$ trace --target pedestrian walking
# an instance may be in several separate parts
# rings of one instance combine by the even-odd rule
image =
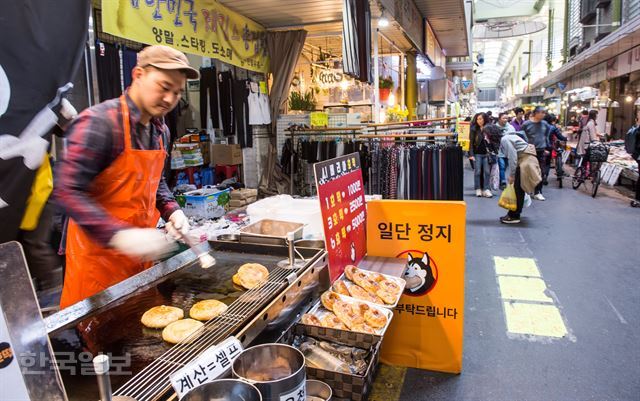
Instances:
[[[474,162],[474,186],[477,197],[483,197],[491,198],[493,195],[489,188],[490,182],[490,169],[487,142],[482,131],[487,124],[488,118],[487,113],[477,113],[472,120],[470,130],[470,139],[469,160]]]
[[[628,153],[631,154],[638,164],[638,168],[640,172],[640,109],[636,114],[635,124],[630,128],[625,137],[625,148]],[[635,195],[635,199],[631,201],[631,207],[640,208],[640,179],[636,181]]]
[[[499,153],[506,155],[508,162],[508,174],[507,179],[509,184],[513,184],[515,189],[517,206],[515,210],[511,210],[504,216],[499,219],[504,224],[517,224],[521,222],[521,215],[524,205],[525,194],[532,191],[541,179],[540,168],[537,159],[537,154],[533,145],[531,145],[514,132],[502,136],[500,132],[487,128],[487,138],[492,147],[499,147]]]
[[[534,145],[535,147],[539,164],[542,171],[542,180],[535,189],[535,192],[533,198],[540,201],[544,201],[545,198],[542,194],[542,188],[548,174],[547,163],[547,159],[550,155],[549,134],[549,124],[544,119],[546,111],[543,107],[537,106],[531,114],[530,119],[524,123],[522,128],[526,135],[529,143]]]

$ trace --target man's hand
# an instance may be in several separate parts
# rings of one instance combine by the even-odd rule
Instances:
[[[509,176],[508,178],[508,182],[510,185],[514,184],[515,180],[515,177],[513,176]]]
[[[132,228],[119,231],[110,240],[109,245],[125,255],[144,260],[157,260],[169,254],[177,249],[177,243],[168,241],[165,234],[158,230],[153,228]]]
[[[184,236],[188,234],[190,227],[188,219],[182,210],[177,210],[173,212],[169,218],[169,222],[167,223],[165,227],[168,233],[177,240],[184,238]]]
[[[476,160],[475,159],[474,156],[469,156],[469,160],[472,161]]]

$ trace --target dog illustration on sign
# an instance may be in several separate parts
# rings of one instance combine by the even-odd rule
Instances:
[[[408,262],[403,277],[405,279],[406,283],[405,293],[411,295],[420,295],[429,292],[435,284],[436,280],[434,276],[429,255],[426,251],[422,257],[423,258],[416,258],[410,253],[407,254]]]

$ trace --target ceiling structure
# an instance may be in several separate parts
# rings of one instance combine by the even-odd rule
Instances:
[[[342,53],[342,12],[343,0],[219,0],[219,2],[239,13],[259,23],[269,30],[279,30],[302,29],[308,31],[307,42],[307,48],[319,52],[319,48],[335,57],[340,57]],[[404,52],[411,50],[413,46],[406,37],[398,24],[392,21],[387,28],[379,28],[382,35],[380,42],[380,54],[388,54],[400,50]],[[374,4],[371,8],[372,19],[377,19],[380,15],[380,11]]]
[[[219,2],[245,16],[252,19],[270,30],[304,29],[308,31],[311,44],[320,46],[320,42],[326,42],[324,47],[328,45],[324,37],[332,38],[342,33],[342,0],[219,0]],[[414,0],[421,14],[427,17],[442,47],[448,56],[465,56],[469,55],[467,30],[465,21],[464,0]],[[398,24],[393,21],[388,27],[380,29],[384,36],[397,47],[403,51],[408,51],[414,48]],[[371,2],[372,18],[379,18],[380,12],[376,2]],[[329,45],[333,54],[340,46],[336,46],[338,39],[330,39]]]
[[[546,41],[545,33],[547,32],[548,13],[549,7],[555,8],[556,12],[554,24],[562,24],[562,14],[558,13],[560,6],[564,10],[563,0],[474,0],[474,22],[473,33],[474,61],[477,61],[478,55],[482,54],[484,61],[483,65],[478,65],[476,74],[478,87],[492,88],[497,86],[519,48],[520,41],[529,39]]]
[[[469,45],[468,34],[466,26],[465,9],[465,0],[415,0],[416,5],[422,14],[429,21],[440,44],[448,57],[461,57],[468,56],[470,52]]]

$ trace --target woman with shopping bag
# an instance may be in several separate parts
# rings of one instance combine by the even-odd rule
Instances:
[[[517,224],[521,222],[520,218],[524,203],[525,197],[525,193],[532,193],[537,185],[542,181],[542,176],[536,153],[534,146],[529,144],[519,136],[514,133],[508,133],[502,136],[499,128],[489,125],[484,128],[485,135],[493,146],[499,146],[500,154],[506,156],[509,162],[508,177],[508,185],[504,192],[504,200],[502,195],[499,202],[500,206],[505,207],[508,211],[507,215],[500,218],[500,221],[505,224]],[[513,194],[515,194],[515,209],[513,202]]]

